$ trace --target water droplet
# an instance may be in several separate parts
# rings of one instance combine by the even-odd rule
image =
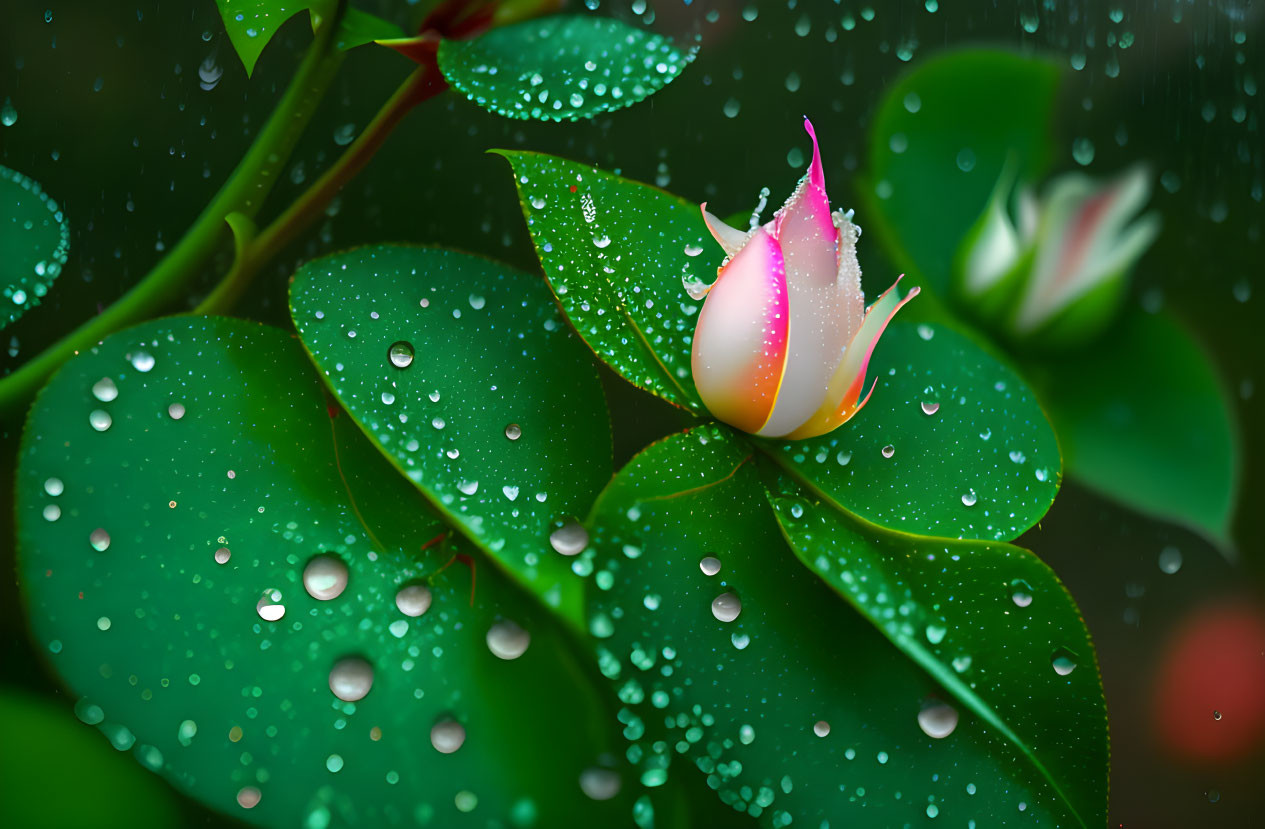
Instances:
[[[977,495],[973,489],[970,489],[969,491],[961,496],[961,501],[964,506],[971,507],[977,503]]]
[[[50,477],[44,482],[44,487],[47,494],[54,497],[61,495],[64,490],[64,485],[60,478]]]
[[[1183,563],[1183,557],[1181,552],[1178,548],[1171,546],[1167,546],[1161,551],[1158,561],[1159,568],[1166,574],[1174,574],[1179,571]]]
[[[92,393],[100,402],[111,402],[117,398],[118,394],[118,390],[116,385],[112,379],[108,377],[103,377],[92,386]]]
[[[938,402],[923,401],[921,404],[921,409],[925,415],[931,416],[936,414],[939,410],[940,406]]]
[[[890,459],[894,455],[895,449],[893,445],[889,444],[882,448],[881,453],[884,458]]]
[[[467,301],[473,310],[480,310],[486,305],[486,299],[482,296],[474,294],[470,294]]]
[[[463,480],[458,481],[457,487],[460,492],[467,496],[472,496],[478,491],[479,483],[477,480]]]
[[[737,650],[745,650],[750,643],[750,639],[749,635],[735,632],[731,636],[731,642]]]
[[[489,630],[486,636],[486,642],[489,649],[497,657],[504,660],[513,660],[521,656],[528,648],[531,637],[529,633],[511,620],[503,620],[494,624]]]
[[[928,624],[925,629],[925,634],[928,641],[934,645],[938,645],[944,638],[947,632],[946,628],[942,626],[933,624]]]
[[[392,405],[395,401],[395,395],[391,392],[385,391],[381,393],[381,400],[384,405]]]
[[[1220,721],[1222,718],[1222,713],[1218,710],[1213,710],[1213,719],[1216,721]]]
[[[43,509],[42,514],[46,521],[53,522],[57,521],[61,516],[61,508],[56,504],[48,504]]]
[[[214,554],[214,559],[216,563],[222,565],[227,563],[231,557],[231,552],[229,548],[225,547],[219,547]]]
[[[813,727],[813,731],[816,736],[820,738],[823,738],[829,735],[831,728],[830,724],[824,720],[820,720],[815,723]]]
[[[594,800],[601,801],[612,799],[619,793],[622,783],[620,776],[614,770],[597,767],[590,767],[582,772],[579,779],[581,789],[585,795]]]
[[[431,591],[425,585],[417,584],[411,584],[403,587],[398,591],[395,597],[395,603],[400,612],[409,617],[418,617],[425,613],[430,607],[432,598]]]
[[[516,441],[521,437],[522,433],[521,427],[515,423],[509,423],[505,429],[505,437],[512,441]]]
[[[415,354],[413,346],[409,342],[403,341],[397,341],[390,346],[388,352],[388,358],[390,363],[397,368],[403,369],[411,365],[414,359]]]
[[[727,592],[716,597],[711,604],[711,610],[714,617],[718,620],[726,623],[734,621],[741,614],[742,606],[739,598],[735,593]]]
[[[546,205],[546,199],[541,196],[537,195],[530,198],[530,203],[536,210],[543,209]]]
[[[934,739],[943,739],[952,734],[958,724],[959,718],[958,712],[951,706],[941,701],[934,699],[927,699],[918,714],[917,719],[919,726],[926,735]]]
[[[92,428],[99,432],[107,431],[112,426],[112,419],[109,413],[100,409],[92,411],[89,416],[89,421]]]
[[[280,620],[285,615],[285,607],[281,602],[282,596],[279,590],[273,589],[266,589],[257,603],[257,614],[266,621],[273,622]]]
[[[593,244],[599,248],[606,248],[611,244],[611,240],[609,236],[603,234],[603,235],[593,237]]]
[[[99,552],[104,552],[109,548],[111,540],[108,532],[103,528],[97,528],[90,533],[89,540],[93,549]]]
[[[1024,579],[1015,579],[1010,582],[1012,590],[1011,596],[1013,603],[1017,606],[1022,608],[1027,607],[1032,603],[1033,598],[1030,585]]]
[[[553,531],[549,538],[550,543],[554,550],[563,555],[570,556],[577,555],[587,547],[589,540],[588,532],[583,526],[575,522],[571,522]]]
[[[251,786],[241,788],[237,794],[237,801],[240,806],[245,809],[253,809],[260,801],[262,796],[260,791],[257,787]]]
[[[175,420],[179,420],[183,418],[186,412],[184,404],[178,403],[172,403],[168,408],[168,413],[171,418]]]
[[[682,285],[688,296],[695,301],[700,301],[704,299],[710,291],[713,285],[705,282],[696,275],[691,273],[687,273],[682,276]]]
[[[513,501],[517,499],[519,492],[519,486],[504,485],[502,488],[503,494],[508,500]]]
[[[326,760],[326,767],[329,772],[334,773],[338,773],[344,766],[344,761],[341,755],[335,753],[328,756]]]
[[[695,257],[701,254],[704,249],[701,245],[690,243],[685,245],[684,250],[685,254],[690,257]]]
[[[721,562],[716,556],[706,556],[700,560],[700,568],[703,573],[708,576],[714,576],[721,570]]]
[[[138,372],[147,373],[152,370],[155,364],[155,358],[147,352],[143,351],[138,351],[130,357],[131,364]]]
[[[304,588],[314,598],[321,601],[331,600],[340,596],[347,586],[349,578],[348,567],[340,557],[332,553],[325,553],[313,557],[305,566],[302,577]]]
[[[1057,674],[1061,676],[1066,676],[1073,672],[1077,666],[1076,660],[1074,654],[1069,650],[1065,648],[1061,648],[1053,654],[1051,661],[1053,667]]]
[[[100,706],[92,703],[85,697],[77,701],[74,707],[74,713],[84,723],[90,725],[97,725],[104,721],[104,711]]]
[[[447,755],[455,752],[462,747],[466,738],[466,731],[461,724],[451,719],[445,719],[438,722],[432,727],[430,735],[432,746],[438,751]]]
[[[331,668],[329,676],[329,686],[334,695],[343,701],[354,702],[364,698],[371,690],[375,672],[369,662],[358,656],[342,658]]]

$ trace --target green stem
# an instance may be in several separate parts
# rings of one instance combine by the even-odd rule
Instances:
[[[194,310],[199,314],[223,313],[231,309],[260,268],[321,215],[331,200],[370,160],[402,118],[417,104],[437,94],[446,88],[438,69],[433,63],[420,65],[401,85],[364,130],[331,167],[266,228],[256,235],[241,242],[232,267],[224,279]]]
[[[28,400],[54,370],[76,353],[90,347],[109,334],[152,315],[169,305],[218,249],[226,231],[225,219],[231,212],[252,216],[258,211],[329,86],[344,56],[333,43],[338,21],[335,17],[320,26],[292,81],[264,127],[236,169],[178,243],[140,281],[102,313],[89,320],[8,375],[0,379],[0,412],[8,413]]]

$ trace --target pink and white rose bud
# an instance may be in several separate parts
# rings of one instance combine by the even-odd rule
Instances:
[[[1148,200],[1151,188],[1149,172],[1140,164],[1102,183],[1080,173],[1069,173],[1051,180],[1040,202],[1029,187],[1014,193],[1014,174],[1004,170],[986,209],[963,244],[956,267],[954,292],[961,306],[1008,338],[1047,346],[1087,339],[1107,325],[1125,294],[1127,273],[1155,239],[1160,223],[1156,214],[1137,215]]]
[[[747,432],[770,437],[801,439],[829,433],[852,417],[869,399],[862,396],[868,361],[886,325],[901,306],[919,292],[916,287],[902,300],[894,285],[866,310],[855,248],[860,231],[842,211],[830,211],[817,140],[810,121],[803,122],[814,144],[811,165],[789,199],[769,223],[744,231],[730,227],[702,207],[706,224],[728,256],[707,292],[692,341],[693,378],[704,403],[715,417]]]

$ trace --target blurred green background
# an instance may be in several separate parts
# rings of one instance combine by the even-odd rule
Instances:
[[[1045,557],[1068,584],[1096,638],[1112,721],[1112,824],[1127,826],[1253,826],[1265,804],[1265,698],[1248,705],[1255,727],[1188,711],[1261,673],[1265,650],[1252,625],[1265,625],[1261,590],[1265,535],[1256,511],[1265,496],[1265,433],[1259,428],[1265,351],[1261,257],[1265,166],[1262,137],[1265,7],[1247,2],[1069,2],[1046,0],[992,4],[929,0],[875,3],[825,0],[590,0],[577,4],[701,45],[699,58],[674,84],[641,105],[582,124],[548,125],[500,119],[449,93],[413,112],[317,226],[262,273],[240,313],[287,326],[286,285],[297,263],[332,250],[377,241],[439,242],[537,270],[506,163],[484,151],[493,147],[535,149],[601,165],[731,213],[751,208],[762,185],[779,204],[799,176],[807,147],[800,116],[811,116],[821,139],[832,199],[847,209],[854,175],[863,167],[869,121],[886,85],[916,63],[949,47],[990,45],[1055,56],[1068,75],[1057,115],[1058,170],[1076,169],[1072,147],[1093,144],[1089,173],[1106,177],[1134,160],[1148,161],[1160,179],[1152,205],[1164,215],[1164,233],[1135,271],[1133,303],[1175,309],[1211,349],[1234,399],[1245,439],[1244,478],[1235,532],[1241,559],[1233,564],[1189,531],[1146,520],[1068,483],[1043,524],[1019,541]],[[0,127],[0,162],[35,178],[62,205],[71,225],[71,255],[64,274],[40,307],[0,334],[0,374],[8,372],[125,291],[175,242],[231,171],[278,97],[310,36],[305,15],[286,24],[249,81],[228,41],[213,0],[37,3],[10,0],[0,6],[0,106],[17,119]],[[98,807],[82,825],[170,825],[176,808],[182,825],[231,823],[168,794],[165,785],[77,723],[42,658],[28,641],[13,570],[12,511],[0,510],[0,722],[5,722],[0,781],[34,803],[74,795]],[[411,68],[390,51],[367,46],[351,54],[263,214],[274,215],[336,156]],[[620,461],[672,426],[672,414],[620,419],[621,410],[653,405],[610,377]],[[0,424],[0,503],[12,503],[12,468],[20,421]],[[891,280],[876,243],[861,244],[860,259],[870,290]],[[377,0],[364,6],[405,24],[416,12],[407,3]],[[1181,567],[1169,574],[1157,563],[1167,547],[1180,551]],[[1229,606],[1243,609],[1230,622],[1210,615]],[[78,777],[110,782],[101,790],[70,782]],[[1228,647],[1226,669],[1206,641]]]

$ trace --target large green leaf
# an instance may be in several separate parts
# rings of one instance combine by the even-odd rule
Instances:
[[[795,554],[888,637],[905,655],[933,676],[962,708],[968,709],[1020,750],[1028,761],[1019,772],[1029,783],[1042,777],[1057,791],[1084,826],[1101,825],[1106,817],[1109,749],[1105,703],[1092,642],[1074,601],[1050,568],[1029,551],[1006,544],[982,541],[954,541],[889,532],[855,519],[806,478],[771,467],[768,480],[778,519]]]
[[[622,178],[590,166],[531,152],[500,151],[512,164],[522,208],[546,277],[572,324],[597,355],[630,382],[677,405],[705,413],[690,373],[690,344],[701,301],[692,300],[683,287],[682,279],[712,280],[722,255],[706,228],[698,206],[656,188]]]
[[[886,331],[871,363],[870,375],[877,384],[867,405],[843,427],[821,437],[789,442],[759,441],[759,445],[849,510],[873,523],[911,533],[956,538],[1015,539],[1045,515],[1057,493],[1060,476],[1059,446],[1052,429],[1031,391],[1016,374],[992,358],[967,338],[946,326],[895,322]]]
[[[121,332],[69,362],[38,396],[24,433],[17,476],[18,574],[28,603],[32,635],[79,702],[82,717],[176,786],[219,810],[265,826],[390,825],[429,821],[439,826],[603,825],[626,813],[618,800],[594,804],[581,794],[579,778],[607,750],[606,714],[557,621],[474,551],[466,555],[409,485],[345,416],[332,408],[301,347],[282,331],[222,318],[172,318]],[[331,671],[349,656],[364,659],[373,669],[372,689],[361,701],[345,702],[330,691]],[[329,586],[303,576],[312,560],[347,567],[346,590],[321,601],[314,596]],[[454,754],[433,749],[433,726],[450,720],[462,724],[468,737]],[[415,619],[397,609],[402,586],[428,586],[431,607]],[[524,642],[507,620],[531,634],[529,646],[517,659],[497,658]]]
[[[29,309],[36,306],[60,273],[67,259],[69,247],[69,229],[61,210],[38,183],[16,171],[0,166],[0,328],[7,326]]]
[[[216,0],[229,39],[242,62],[249,77],[265,47],[281,26],[297,13],[306,9],[332,7],[335,0]]]
[[[865,209],[866,229],[874,228],[898,267],[908,270],[911,278],[945,296],[957,248],[984,208],[1008,158],[1022,179],[1037,176],[1051,160],[1052,121],[1059,70],[1048,61],[997,50],[970,49],[948,52],[924,62],[888,89],[871,126],[868,172],[858,187]]]
[[[542,279],[481,258],[437,248],[373,246],[325,257],[304,265],[291,284],[291,308],[298,334],[337,397],[387,457],[474,541],[571,621],[580,622],[580,585],[568,571],[568,562],[550,547],[549,534],[569,521],[584,516],[611,473],[612,455],[609,419],[591,355],[565,324]]]
[[[1153,517],[1188,525],[1225,548],[1233,544],[1230,535],[1241,473],[1240,440],[1228,397],[1206,352],[1169,313],[1146,314],[1136,310],[1119,319],[1108,336],[1081,351],[1028,365],[1057,429],[1065,451],[1068,475],[1105,495]]]
[[[559,15],[492,29],[472,41],[443,40],[438,51],[439,66],[449,84],[479,106],[506,117],[550,121],[577,120],[629,106],[647,98],[671,82],[693,58],[695,52],[677,49],[667,37],[637,29],[617,20],[586,15]]]
[[[0,822],[7,826],[28,829],[63,829],[67,827],[93,827],[97,829],[164,829],[178,825],[178,808],[169,790],[98,735],[77,722],[68,705],[57,705],[9,688],[0,688],[0,731],[5,735],[4,748],[0,752],[0,777],[4,782],[6,796],[0,799]]]
[[[594,547],[582,557],[598,589],[590,591],[590,629],[599,641],[599,663],[626,705],[618,716],[645,785],[699,769],[724,801],[772,826],[909,825],[937,815],[953,825],[1025,822],[1064,825],[1080,822],[1065,801],[1005,731],[962,702],[890,641],[786,549],[767,503],[748,446],[721,427],[702,426],[649,447],[616,476],[593,510]],[[1039,732],[1061,750],[1081,738],[1087,751],[1081,762],[1099,782],[1090,799],[1075,801],[1086,822],[1105,820],[1105,720],[1093,660],[1083,627],[1066,628],[1070,599],[1048,578],[1028,609],[1011,600],[1011,564],[998,552],[984,573],[959,577],[968,589],[984,588],[983,597],[949,592],[942,602],[970,601],[978,616],[944,606],[924,608],[956,624],[951,634],[928,629],[931,637],[988,666],[986,675],[967,665],[940,678],[968,688],[977,678],[995,685],[989,697],[1007,696],[1006,714],[1050,725],[1056,716],[1071,736]],[[944,555],[943,568],[961,569],[955,553],[967,561],[1010,548],[883,535],[889,555]],[[925,623],[915,597],[902,591],[880,597],[876,589],[872,602],[886,600],[896,620],[909,605],[911,625]],[[1059,645],[1079,651],[1080,666],[1061,678],[1049,661]],[[1032,573],[1033,558],[1015,549],[1013,573]],[[893,590],[902,587],[886,565],[879,575]],[[1016,661],[1003,666],[997,662],[1013,649]],[[846,544],[850,536],[838,535],[830,543]],[[1063,629],[1045,624],[1057,616]]]

